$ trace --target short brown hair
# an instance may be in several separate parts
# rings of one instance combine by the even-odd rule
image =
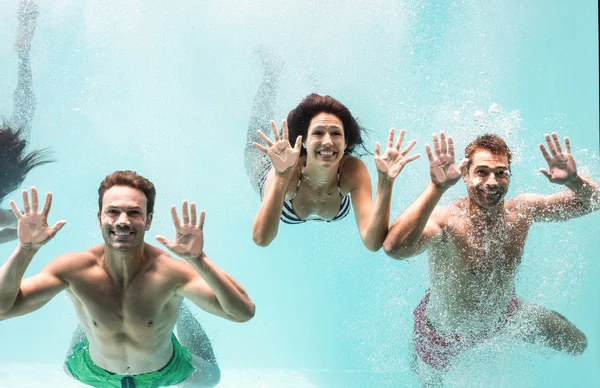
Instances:
[[[468,145],[465,149],[465,157],[469,160],[466,166],[467,171],[469,169],[471,164],[473,155],[477,149],[484,149],[489,151],[494,154],[506,155],[508,160],[508,167],[510,168],[511,161],[512,157],[512,153],[504,140],[499,136],[494,134],[488,133],[479,136]]]
[[[147,206],[146,211],[147,215],[153,213],[156,194],[156,191],[153,183],[147,179],[138,174],[134,171],[127,170],[125,171],[116,171],[109,175],[102,181],[98,190],[99,199],[98,200],[99,210],[102,211],[102,204],[103,196],[106,191],[114,186],[126,186],[134,188],[143,192],[147,200]]]

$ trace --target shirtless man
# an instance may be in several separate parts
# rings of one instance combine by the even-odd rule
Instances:
[[[537,221],[553,222],[567,220],[600,209],[600,191],[597,185],[577,172],[575,161],[571,155],[569,138],[565,138],[564,152],[556,133],[545,136],[549,153],[541,143],[540,150],[549,167],[540,170],[552,183],[565,185],[569,190],[553,195],[524,194],[504,200],[510,184],[511,153],[505,142],[498,136],[490,134],[480,136],[466,147],[464,159],[456,167],[453,141],[442,134],[433,136],[434,150],[426,146],[430,164],[431,181],[420,196],[393,224],[384,244],[384,251],[393,258],[404,259],[428,250],[431,287],[415,311],[413,364],[424,386],[436,386],[441,384],[443,373],[451,367],[452,359],[461,352],[503,331],[512,337],[575,355],[581,354],[587,348],[587,340],[584,334],[560,314],[516,298],[514,283],[516,272],[521,260],[529,227]],[[468,197],[457,200],[447,206],[436,206],[444,192],[462,177],[468,189]]]
[[[204,240],[203,234],[204,212],[197,218],[195,203],[183,202],[183,224],[173,206],[171,210],[177,234],[172,242],[161,236],[155,236],[168,250],[184,260],[176,260],[164,251],[144,242],[144,235],[151,225],[156,191],[151,182],[131,171],[118,171],[106,177],[100,186],[98,221],[105,242],[81,252],[63,254],[51,261],[39,274],[22,280],[23,275],[34,256],[66,224],[63,220],[50,227],[47,221],[53,195],[48,193],[42,211],[38,211],[38,194],[36,188],[31,188],[31,205],[27,191],[23,192],[24,214],[12,200],[10,204],[18,220],[18,245],[14,253],[0,269],[0,319],[6,319],[30,313],[40,308],[65,289],[72,302],[85,334],[80,342],[75,343],[66,361],[65,368],[72,377],[88,385],[106,387],[155,387],[170,386],[184,382],[183,387],[215,386],[219,378],[210,361],[203,359],[180,344],[173,332],[183,299],[187,298],[205,311],[235,322],[245,322],[254,316],[255,306],[240,284],[211,261],[203,250]]]

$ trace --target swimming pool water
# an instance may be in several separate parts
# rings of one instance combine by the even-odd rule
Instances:
[[[116,169],[134,169],[154,182],[158,192],[155,218],[147,242],[156,234],[172,235],[169,206],[189,198],[206,210],[206,251],[214,261],[242,283],[257,304],[257,316],[247,324],[235,324],[195,311],[210,337],[223,372],[223,387],[411,387],[417,384],[407,359],[414,309],[429,286],[425,256],[397,263],[380,252],[373,254],[363,248],[351,216],[336,224],[316,223],[281,227],[276,241],[266,249],[253,245],[250,227],[260,201],[247,182],[243,165],[243,148],[252,102],[263,73],[256,47],[266,48],[282,65],[275,120],[279,122],[309,92],[329,94],[344,102],[368,130],[368,148],[384,140],[390,127],[405,128],[423,157],[403,170],[394,187],[392,218],[402,211],[424,190],[428,177],[424,146],[433,132],[443,130],[454,136],[459,150],[476,134],[488,129],[504,135],[516,154],[510,197],[523,192],[550,193],[556,191],[537,170],[544,165],[537,146],[547,131],[570,137],[580,171],[600,182],[598,119],[598,25],[596,1],[391,1],[269,1],[171,2],[39,0],[40,11],[31,56],[37,107],[31,138],[33,147],[52,147],[58,162],[33,170],[24,184],[55,194],[50,220],[67,219],[67,226],[35,258],[27,274],[37,273],[52,257],[102,242],[96,223],[98,183]],[[589,347],[582,356],[574,358],[518,343],[492,341],[468,353],[447,380],[447,386],[541,387],[600,386],[600,311],[598,213],[565,223],[537,225],[532,229],[517,282],[518,295],[562,313],[588,335]],[[60,365],[77,322],[70,304],[62,294],[36,313],[0,323],[0,387],[43,386],[77,386],[62,376]],[[0,0],[0,114],[10,116],[18,63],[12,46],[16,29],[17,2]],[[460,183],[443,197],[446,202],[466,194]],[[0,253],[8,258],[15,245],[0,245]],[[371,155],[363,157],[373,177],[375,172]],[[488,112],[494,103],[501,107],[500,113]]]

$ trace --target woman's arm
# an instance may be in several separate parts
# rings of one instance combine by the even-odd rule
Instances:
[[[386,237],[389,228],[391,196],[393,182],[385,179],[379,176],[378,181],[375,202],[374,204],[372,197],[371,180],[365,164],[360,160],[355,158],[351,158],[344,163],[342,175],[350,176],[354,187],[350,192],[357,226],[364,246],[371,251],[375,252],[380,249]]]
[[[3,228],[15,228],[16,230],[17,223],[17,219],[14,214],[12,210],[8,209],[0,209],[0,227]]]
[[[302,144],[302,137],[298,136],[292,149],[289,140],[289,133],[286,120],[283,120],[282,129],[283,138],[280,137],[274,121],[271,121],[271,127],[275,141],[274,143],[265,135],[260,131],[256,131],[269,148],[263,146],[257,143],[252,143],[255,147],[267,155],[271,160],[273,167],[269,173],[265,186],[263,202],[253,224],[253,239],[256,244],[263,247],[267,246],[273,241],[277,234],[279,222],[288,185],[291,177],[297,165]]]
[[[353,182],[351,194],[357,225],[364,245],[369,250],[375,252],[381,248],[388,232],[390,220],[390,212],[393,183],[406,164],[417,159],[420,155],[405,157],[416,143],[414,139],[402,152],[400,149],[405,133],[404,129],[400,133],[397,141],[394,145],[394,129],[392,128],[389,133],[386,151],[381,155],[379,142],[376,144],[375,155],[375,162],[378,174],[375,202],[372,201],[371,182],[367,169],[363,162],[355,158],[350,158],[344,165],[344,170]]]
[[[288,186],[290,181],[291,173],[281,175],[276,173],[273,168],[269,173],[265,184],[263,201],[253,223],[252,237],[254,242],[261,247],[266,247],[277,237],[279,223]]]
[[[17,231],[17,219],[14,214],[12,210],[4,209],[0,209],[0,244],[1,244],[16,240],[18,238]]]
[[[17,229],[7,228],[3,228],[5,229],[0,229],[0,244],[1,244],[16,240],[18,238]]]

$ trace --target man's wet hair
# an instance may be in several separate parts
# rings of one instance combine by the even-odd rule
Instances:
[[[287,119],[290,144],[293,146],[298,136],[302,136],[303,140],[306,140],[309,126],[312,119],[320,113],[327,113],[335,115],[342,123],[347,147],[344,154],[353,154],[357,145],[362,147],[365,152],[369,153],[364,146],[361,134],[364,130],[358,123],[346,106],[334,98],[328,95],[323,96],[313,93],[303,99],[298,106],[289,112]],[[306,155],[306,149],[302,148],[301,155]]]
[[[103,196],[107,190],[115,186],[127,186],[139,190],[146,196],[147,202],[146,215],[153,213],[156,195],[155,185],[149,180],[138,174],[134,171],[128,170],[124,171],[116,171],[106,176],[104,180],[102,181],[98,190],[99,199],[98,200],[99,210],[102,211],[102,206]]]
[[[484,149],[489,151],[494,154],[501,155],[506,155],[508,160],[508,167],[510,168],[512,157],[512,153],[505,141],[499,136],[491,133],[487,133],[479,136],[468,145],[465,149],[465,156],[468,160],[466,167],[467,172],[470,167],[473,155],[477,149]]]
[[[21,128],[14,129],[9,127],[3,119],[0,123],[0,202],[4,200],[7,195],[19,188],[28,173],[34,168],[54,161],[50,157],[50,151],[46,148],[25,153],[28,143]]]

